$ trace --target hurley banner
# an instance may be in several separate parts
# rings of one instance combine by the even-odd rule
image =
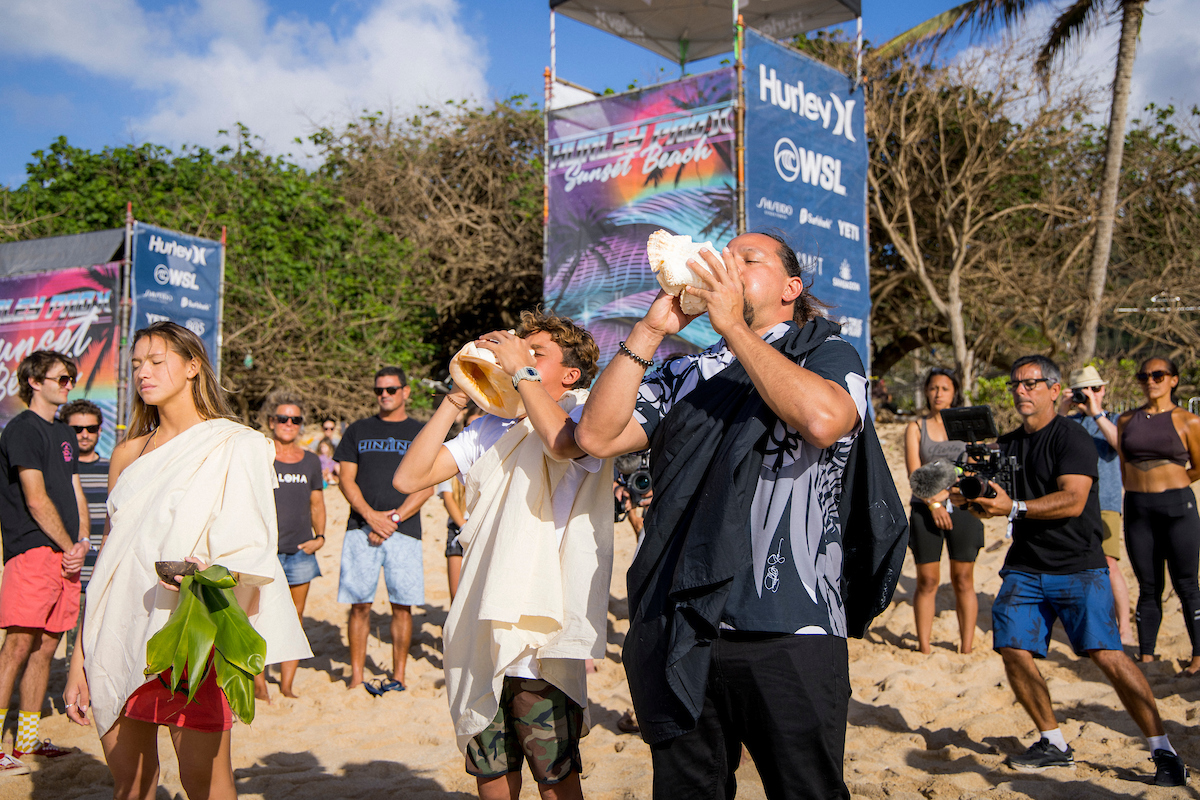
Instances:
[[[590,330],[600,347],[602,364],[610,360],[634,323],[645,314],[659,288],[646,257],[648,235],[659,229],[690,236],[697,242],[711,241],[719,250],[735,233],[734,100],[736,80],[732,69],[724,69],[549,112],[547,257],[545,262],[544,293],[546,307],[572,318]],[[659,348],[658,357],[697,352],[718,339],[704,315]]]
[[[868,327],[870,304],[866,228],[866,176],[868,157],[861,91],[852,93],[852,82],[847,76],[751,30],[746,35],[744,86],[746,107],[745,194],[747,230],[777,229],[793,245],[803,265],[811,271],[813,296],[833,306],[829,315],[842,324],[842,335],[858,349],[865,368],[870,369]]]
[[[0,279],[0,428],[28,407],[19,397],[18,366],[25,357],[37,350],[53,350],[72,358],[78,367],[77,385],[69,392],[69,400],[88,399],[101,408],[104,418],[97,450],[107,458],[115,444],[118,342],[117,305],[117,283],[121,262],[88,267],[79,267],[51,272],[26,274]]]
[[[138,222],[134,226],[132,252],[132,288],[133,309],[131,332],[158,321],[169,320],[188,328],[202,339],[214,364],[218,363],[218,335],[221,319],[220,292],[221,270],[221,243],[183,234]]]

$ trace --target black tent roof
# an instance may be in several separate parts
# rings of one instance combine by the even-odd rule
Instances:
[[[550,0],[550,8],[556,12],[618,36],[677,62],[689,62],[733,50],[733,0]],[[738,0],[739,11],[746,25],[776,39],[785,39],[807,32],[854,19],[861,15],[861,0]]]
[[[0,278],[27,273],[47,272],[60,269],[108,263],[123,256],[125,229],[120,228],[87,233],[51,237],[0,244]]]

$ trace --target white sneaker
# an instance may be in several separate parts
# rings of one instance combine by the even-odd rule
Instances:
[[[29,766],[10,755],[5,753],[0,753],[0,776],[13,776],[29,774],[31,770]]]

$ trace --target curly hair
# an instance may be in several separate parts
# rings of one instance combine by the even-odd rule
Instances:
[[[78,414],[92,415],[96,417],[98,423],[103,424],[103,414],[101,409],[94,403],[85,399],[78,399],[69,402],[59,407],[58,412],[58,416],[61,421],[67,422],[71,416]]]
[[[307,411],[305,402],[299,394],[293,391],[285,389],[276,389],[269,393],[260,408],[260,415],[264,425],[270,417],[274,415],[279,406],[288,405],[296,406],[300,411],[301,416],[305,416]]]
[[[599,350],[590,333],[577,325],[570,318],[545,313],[540,307],[530,311],[521,312],[520,323],[515,334],[523,339],[537,332],[544,332],[549,334],[553,342],[560,347],[563,353],[563,366],[580,370],[580,377],[572,384],[572,388],[588,388],[596,376],[599,357]]]
[[[78,369],[76,363],[65,355],[54,351],[44,350],[38,350],[25,357],[18,366],[18,396],[27,406],[31,403],[33,391],[30,381],[40,383],[44,381],[47,373],[56,362],[62,364],[73,380],[78,374]]]

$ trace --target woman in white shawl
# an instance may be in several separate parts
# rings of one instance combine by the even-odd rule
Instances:
[[[69,718],[87,726],[90,706],[119,798],[150,800],[156,795],[158,772],[157,726],[167,724],[179,763],[181,782],[190,800],[236,798],[230,744],[232,713],[211,669],[190,705],[185,694],[172,693],[161,676],[145,676],[147,640],[163,627],[178,602],[178,588],[158,581],[154,562],[186,558],[202,565],[219,564],[239,574],[238,599],[267,643],[267,663],[311,656],[276,555],[278,534],[274,501],[274,448],[265,437],[231,420],[229,409],[199,337],[175,323],[161,322],[135,332],[130,360],[135,393],[129,433],[112,454],[109,481],[110,530],[97,561],[89,588],[81,645],[74,652],[64,697]]]

